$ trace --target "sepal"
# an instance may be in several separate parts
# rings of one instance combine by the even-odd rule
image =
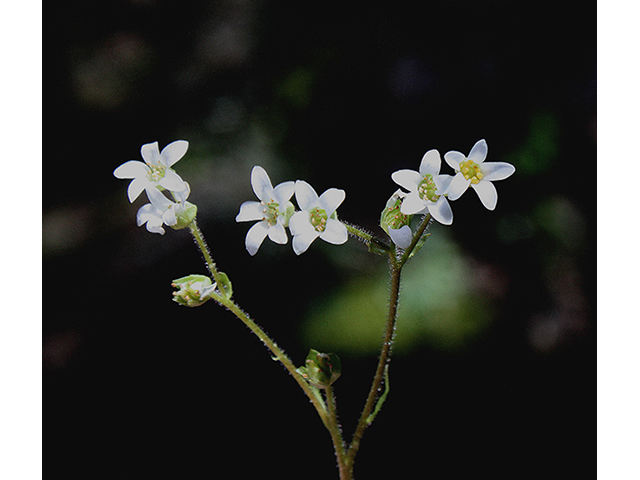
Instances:
[[[182,208],[176,209],[176,216],[177,222],[175,225],[171,225],[172,228],[176,230],[182,229],[188,227],[192,223],[196,216],[197,212],[197,206],[187,201],[185,201]]]

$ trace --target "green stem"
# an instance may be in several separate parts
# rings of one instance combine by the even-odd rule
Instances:
[[[431,215],[427,213],[423,218],[422,222],[418,228],[418,229],[413,237],[412,241],[408,248],[404,252],[404,253],[398,262],[399,267],[402,268],[410,256],[412,251],[416,246],[428,226],[431,219]]]
[[[317,395],[312,386],[297,372],[294,364],[284,352],[235,302],[226,296],[214,294],[211,296],[220,304],[226,307],[252,331],[264,344],[273,354],[275,359],[281,362],[284,367],[292,376],[300,386],[316,409],[323,423],[330,432],[335,445],[336,441],[333,431],[337,429],[337,432],[340,437],[340,443],[342,443],[341,435],[338,428],[333,428],[333,422],[337,427],[337,420],[333,421],[330,416],[322,400],[321,396]],[[197,245],[201,252],[208,268],[221,290],[225,283],[217,269],[202,233],[194,220],[189,226],[191,232]]]
[[[394,246],[389,250],[390,288],[389,309],[380,356],[372,384],[352,440],[347,452],[347,462],[352,469],[364,432],[374,418],[373,411],[376,404],[376,399],[380,393],[383,380],[388,372],[397,315],[401,273],[403,267],[425,231],[431,218],[429,213],[423,219],[410,244],[398,260]]]
[[[332,420],[321,400],[315,394],[308,382],[296,371],[296,367],[290,359],[285,353],[235,302],[222,296],[215,295],[214,299],[227,308],[251,330],[264,344],[273,354],[275,359],[281,362],[284,367],[292,376],[302,389],[316,409],[323,423],[330,433],[332,432]]]
[[[330,426],[329,431],[331,435],[333,442],[339,469],[340,480],[351,480],[352,476],[352,470],[346,460],[346,447],[338,421],[336,400],[332,386],[328,386],[326,389],[327,406],[329,414]]]
[[[189,225],[190,231],[198,247],[201,252],[208,269],[218,285],[222,285],[224,283],[216,267],[216,265],[212,257],[204,237],[197,224],[195,218]]]
[[[361,240],[369,246],[370,250],[377,250],[381,253],[385,252],[389,252],[391,248],[387,243],[361,228],[353,224],[347,223],[349,222],[342,221],[346,228],[349,234]]]
[[[350,464],[353,464],[354,460],[359,448],[361,439],[365,430],[369,424],[368,420],[373,411],[377,397],[381,387],[387,365],[390,359],[393,338],[394,334],[399,294],[401,266],[397,265],[395,257],[395,251],[390,252],[390,263],[389,261],[391,280],[389,307],[388,316],[380,355],[377,367],[369,394],[366,401],[347,454]]]

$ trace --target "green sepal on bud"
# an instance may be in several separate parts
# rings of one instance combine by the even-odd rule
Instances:
[[[218,290],[225,295],[227,299],[230,299],[233,293],[232,285],[228,275],[223,272],[218,272],[218,280],[219,278],[218,286]]]
[[[406,225],[410,225],[414,215],[405,215],[400,210],[403,199],[406,195],[401,190],[397,190],[389,199],[384,209],[381,214],[380,221],[380,225],[385,232],[385,233],[389,234],[389,228],[396,230]]]
[[[333,353],[321,353],[311,348],[305,362],[305,366],[297,368],[297,372],[307,379],[312,386],[321,389],[327,388],[337,380],[341,374],[341,363],[339,357]]]
[[[179,289],[173,293],[173,300],[180,305],[191,307],[196,307],[202,305],[211,298],[211,293],[215,291],[216,286],[208,276],[194,274],[173,280],[172,286]]]
[[[197,212],[197,206],[185,200],[183,207],[176,211],[176,216],[177,222],[175,225],[171,225],[172,228],[176,230],[182,229],[188,227],[192,223],[196,216]]]

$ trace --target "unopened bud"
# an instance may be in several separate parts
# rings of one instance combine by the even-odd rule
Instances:
[[[210,278],[204,275],[193,274],[172,281],[172,287],[179,289],[173,293],[173,300],[182,306],[195,307],[202,305],[211,298],[211,293],[216,289],[216,284],[212,282]]]
[[[303,376],[309,381],[309,383],[317,388],[327,388],[339,378],[341,374],[341,363],[339,357],[333,353],[321,353],[311,348],[305,362],[305,366],[298,369]]]

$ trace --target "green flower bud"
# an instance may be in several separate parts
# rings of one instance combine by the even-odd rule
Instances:
[[[305,362],[305,366],[299,369],[300,373],[308,380],[310,384],[317,388],[326,388],[335,382],[341,376],[341,363],[339,357],[333,353],[321,353],[311,348]]]
[[[173,280],[172,286],[179,289],[173,293],[173,300],[182,306],[195,307],[202,305],[211,298],[210,294],[215,290],[216,286],[208,276],[194,274]]]
[[[387,234],[389,234],[389,228],[396,230],[406,225],[410,225],[413,215],[406,215],[401,212],[400,209],[403,199],[406,195],[401,190],[397,190],[389,199],[384,210],[381,212],[380,225]]]
[[[185,200],[183,207],[176,209],[176,214],[177,224],[170,226],[176,230],[185,228],[189,226],[195,218],[197,213],[197,206]]]

